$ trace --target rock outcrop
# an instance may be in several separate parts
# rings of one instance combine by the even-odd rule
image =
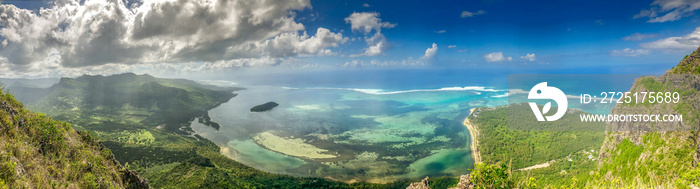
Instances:
[[[460,180],[456,187],[450,188],[451,189],[470,189],[474,188],[474,186],[472,182],[471,184],[470,178],[470,174],[468,174],[460,176]]]
[[[465,174],[467,175],[462,175],[460,176],[460,180],[456,187],[449,188],[452,189],[473,189],[474,187],[473,183],[471,183],[470,178],[470,174]],[[429,184],[429,177],[425,178],[419,182],[412,183],[406,188],[409,189],[431,189],[430,185]]]
[[[405,189],[431,189],[431,187],[429,185],[429,177],[425,177],[422,181],[413,183],[412,183]]]

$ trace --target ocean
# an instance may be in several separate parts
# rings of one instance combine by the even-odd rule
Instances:
[[[357,181],[386,182],[406,178],[416,178],[428,176],[456,176],[468,173],[473,166],[473,161],[469,147],[470,140],[468,131],[462,124],[471,108],[500,106],[519,101],[527,101],[525,94],[512,92],[516,88],[525,91],[541,80],[550,81],[571,96],[599,91],[628,91],[637,75],[514,75],[446,69],[417,70],[406,69],[402,70],[372,70],[260,73],[244,73],[221,80],[209,80],[204,83],[246,87],[227,103],[208,111],[212,120],[220,124],[221,128],[217,130],[194,121],[191,126],[196,133],[220,145],[224,155],[248,165],[264,171],[300,176],[324,177],[351,182]],[[267,112],[249,112],[250,107],[272,101],[281,105]],[[593,113],[607,112],[613,105],[591,106],[581,106],[574,103],[573,107]]]

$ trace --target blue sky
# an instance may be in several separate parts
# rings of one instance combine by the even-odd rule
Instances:
[[[696,14],[678,20],[660,23],[648,23],[649,19],[632,17],[644,9],[649,9],[652,1],[539,1],[535,3],[526,1],[451,1],[436,3],[421,1],[404,1],[400,3],[384,1],[373,2],[351,1],[340,2],[312,1],[314,9],[305,11],[320,14],[316,20],[301,22],[310,27],[328,27],[338,31],[345,30],[348,36],[363,37],[359,32],[347,32],[348,24],[342,20],[353,12],[378,12],[383,21],[397,24],[394,28],[381,31],[394,46],[381,57],[361,57],[365,59],[394,60],[419,55],[433,43],[439,44],[438,66],[531,66],[541,64],[563,68],[572,68],[583,67],[602,70],[619,65],[638,67],[666,67],[670,64],[676,64],[681,57],[693,50],[666,51],[662,50],[651,52],[647,55],[627,56],[617,56],[610,54],[614,50],[621,50],[626,48],[639,49],[641,44],[668,37],[686,35],[692,32],[699,26]],[[483,54],[498,52],[514,58],[511,62],[491,63],[497,65],[484,65],[489,63],[483,59]],[[352,53],[365,45],[363,41],[353,41],[342,50],[346,53]],[[653,36],[649,38],[638,40],[623,40],[636,33]],[[484,14],[462,18],[461,11],[476,12],[483,9]],[[536,60],[532,62],[519,58],[530,53],[536,54]],[[456,47],[448,48],[451,44]]]
[[[4,43],[0,48],[0,77],[51,77],[90,74],[109,74],[130,71],[167,75],[167,72],[182,73],[186,72],[207,73],[211,71],[252,69],[353,69],[454,68],[476,70],[511,70],[522,73],[620,73],[655,74],[676,65],[680,59],[700,46],[700,32],[697,12],[700,7],[699,1],[667,0],[645,1],[518,1],[495,0],[473,1],[308,1],[304,0],[275,2],[237,1],[224,5],[198,1],[186,4],[175,1],[77,1],[66,3],[55,3],[51,1],[2,1],[1,14],[27,10],[33,19],[11,14],[5,22],[0,22],[0,40]],[[199,7],[200,15],[188,15],[186,8]],[[214,18],[227,21],[209,23]],[[229,12],[215,12],[216,7]],[[234,15],[242,11],[244,16]],[[168,15],[166,10],[175,10]]]

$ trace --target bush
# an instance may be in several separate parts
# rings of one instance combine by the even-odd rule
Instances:
[[[475,184],[475,188],[516,188],[515,179],[513,178],[512,171],[510,166],[502,163],[492,164],[488,164],[480,163],[475,165],[475,168],[471,172],[470,179],[471,177],[471,182]]]

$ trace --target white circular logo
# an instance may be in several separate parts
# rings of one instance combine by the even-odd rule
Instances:
[[[568,103],[566,96],[561,90],[555,87],[547,86],[547,82],[543,82],[536,85],[530,90],[528,95],[528,99],[549,99],[554,100],[557,104],[558,109],[555,114],[550,116],[546,116],[546,121],[554,121],[560,119],[565,113],[567,109]],[[546,103],[540,112],[539,108],[535,102],[529,102],[529,104],[538,121],[545,121],[545,117],[543,115],[549,111],[551,107],[551,102]]]

